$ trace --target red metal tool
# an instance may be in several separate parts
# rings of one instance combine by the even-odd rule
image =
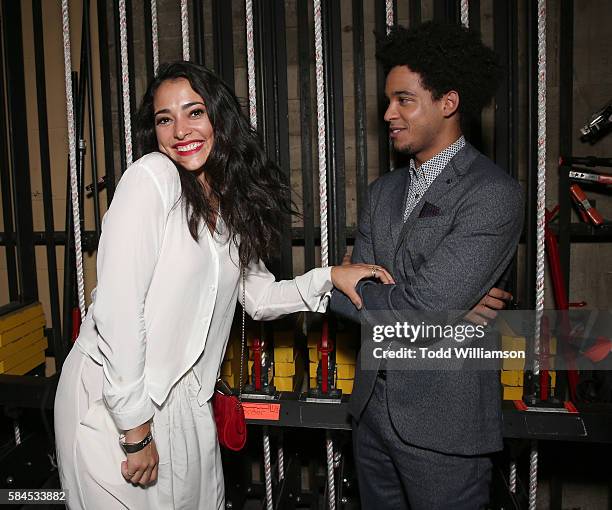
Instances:
[[[329,373],[329,356],[333,349],[333,344],[329,338],[328,322],[325,320],[322,326],[322,331],[321,338],[318,349],[321,354],[321,392],[327,395],[330,389],[328,383]]]
[[[578,205],[583,212],[587,215],[589,220],[596,226],[602,225],[605,221],[601,214],[593,207],[587,198],[586,195],[579,185],[573,183],[570,187],[570,193],[573,199]]]
[[[261,376],[261,364],[262,357],[263,343],[259,338],[254,338],[252,347],[254,362],[253,360],[254,380],[254,386],[256,391],[261,391],[262,387]]]

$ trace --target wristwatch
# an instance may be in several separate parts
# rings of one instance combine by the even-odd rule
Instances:
[[[125,435],[120,435],[119,441],[120,445],[126,454],[131,454],[139,452],[152,442],[153,438],[152,434],[149,430],[149,432],[140,442],[130,443],[125,442]]]

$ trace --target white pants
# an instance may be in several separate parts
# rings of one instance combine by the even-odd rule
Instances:
[[[145,488],[126,482],[121,473],[121,463],[126,457],[119,444],[119,433],[102,400],[103,368],[76,347],[71,350],[63,366],[55,402],[55,433],[61,484],[68,493],[68,506],[71,510],[88,509],[110,510],[115,509],[146,510],[196,509],[219,510],[224,508],[224,484],[221,460],[211,402],[200,407],[196,398],[199,387],[195,376],[191,370],[173,387],[168,398],[161,408],[157,408],[153,421],[153,433],[159,456],[158,482]]]

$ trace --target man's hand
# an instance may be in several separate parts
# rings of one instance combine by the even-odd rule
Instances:
[[[508,304],[512,299],[512,295],[504,290],[495,287],[491,289],[465,317],[469,321],[475,324],[486,326],[490,320],[494,320],[497,316],[497,312],[506,308]]]
[[[143,486],[147,486],[157,480],[159,456],[156,447],[154,440],[138,452],[131,454],[127,454],[127,460],[121,463],[121,472],[126,481]],[[150,423],[148,422],[133,429],[126,431],[125,440],[128,443],[134,443],[139,442],[145,438],[150,431]]]
[[[361,280],[367,278],[375,278],[384,284],[394,284],[395,282],[390,274],[383,268],[377,265],[361,264],[343,264],[344,265],[332,267],[331,276],[333,285],[348,297],[357,309],[361,309],[362,305],[361,298],[355,290],[356,284]]]

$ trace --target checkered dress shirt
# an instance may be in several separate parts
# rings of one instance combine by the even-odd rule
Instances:
[[[403,219],[405,222],[422,197],[436,178],[453,157],[465,146],[465,139],[463,135],[460,138],[429,160],[425,162],[417,169],[413,158],[411,159],[409,168],[410,178],[410,182]]]

